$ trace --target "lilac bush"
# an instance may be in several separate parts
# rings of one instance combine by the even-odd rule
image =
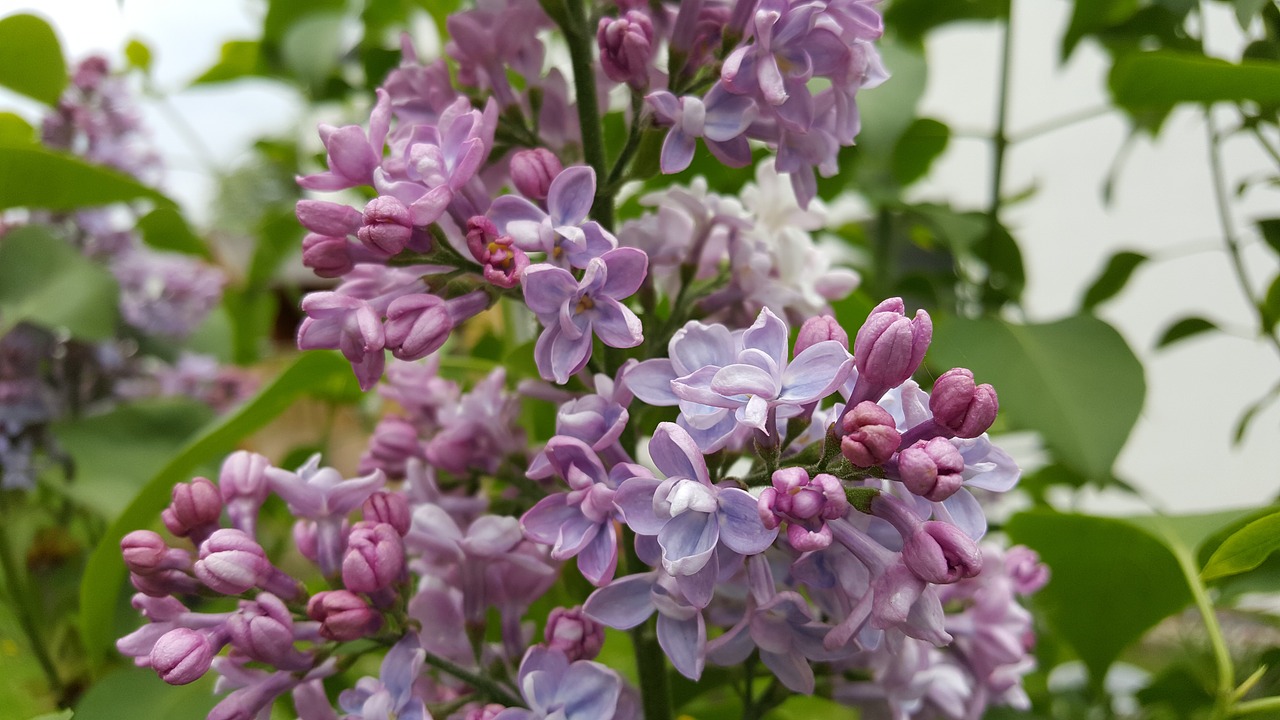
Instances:
[[[1020,470],[987,434],[999,413],[996,391],[962,367],[941,374],[931,395],[914,381],[933,336],[927,311],[908,318],[902,299],[885,299],[858,328],[840,325],[830,307],[853,291],[859,278],[814,241],[825,211],[816,199],[816,173],[829,174],[858,129],[856,92],[885,79],[874,48],[881,21],[871,2],[708,2],[603,6],[593,31],[580,4],[489,3],[451,15],[446,50],[453,72],[419,62],[412,45],[376,95],[367,125],[320,126],[327,168],[297,179],[309,191],[364,191],[364,207],[311,198],[297,203],[305,265],[337,285],[302,298],[298,348],[340,350],[362,387],[396,408],[379,419],[353,478],[314,457],[296,469],[244,451],[229,456],[218,479],[179,484],[162,518],[173,540],[145,530],[129,534],[121,548],[147,625],[118,641],[119,650],[175,685],[214,672],[225,695],[210,718],[266,717],[286,694],[301,717],[512,719],[671,718],[666,666],[694,681],[716,664],[745,679],[744,712],[755,718],[796,691],[895,715],[976,718],[993,705],[1027,706],[1019,680],[1033,665],[1029,616],[1016,599],[1043,586],[1047,573],[1030,551],[987,541],[983,494],[1010,490]],[[701,178],[643,196],[639,215],[617,222],[621,185],[645,177],[645,161],[669,174],[690,166],[699,136],[716,159],[734,167],[766,154],[741,196],[716,194]],[[477,326],[512,337],[501,359],[461,383],[444,365],[473,351]],[[597,93],[631,97],[627,146],[606,163]],[[572,55],[576,117],[568,110],[560,69],[543,74],[545,28],[559,28]],[[603,629],[630,630],[636,674],[595,659],[619,638]],[[291,541],[263,530],[265,504],[283,504],[293,523]],[[527,421],[537,402],[554,404],[554,429]],[[354,679],[352,668],[376,654],[385,653],[378,675]],[[763,697],[749,691],[755,675],[773,678]]]

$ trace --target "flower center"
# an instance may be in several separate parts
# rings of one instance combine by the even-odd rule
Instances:
[[[589,295],[583,295],[579,300],[575,308],[575,314],[580,314],[587,310],[594,308],[594,302]]]

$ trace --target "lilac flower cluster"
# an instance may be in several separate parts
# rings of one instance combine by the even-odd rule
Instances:
[[[316,199],[298,203],[305,264],[338,286],[305,297],[298,347],[339,349],[366,390],[377,386],[385,407],[352,480],[313,459],[293,473],[243,451],[229,459],[219,480],[179,485],[162,519],[178,545],[142,530],[122,546],[147,624],[119,647],[170,682],[187,682],[214,668],[227,695],[211,717],[250,717],[287,692],[303,717],[337,717],[326,696],[349,718],[446,717],[462,720],[627,719],[666,705],[665,662],[689,679],[702,680],[708,664],[729,667],[750,687],[757,660],[783,687],[906,716],[977,717],[993,704],[1026,705],[1019,682],[1030,667],[1031,623],[1016,598],[1042,586],[1048,573],[1029,550],[984,543],[986,520],[978,495],[1013,488],[1021,471],[987,434],[998,414],[998,395],[962,367],[942,373],[928,393],[913,381],[932,339],[932,320],[895,297],[876,306],[852,337],[829,311],[858,281],[811,237],[824,223],[814,184],[857,133],[856,91],[883,78],[871,41],[880,34],[879,14],[864,0],[620,3],[591,27],[569,6],[502,0],[450,15],[445,60],[423,65],[406,39],[403,62],[380,88],[367,125],[320,126],[328,168],[298,179],[309,190],[363,189],[372,199],[362,208]],[[740,198],[717,195],[701,179],[643,199],[653,211],[613,229],[613,205],[640,141],[623,148],[611,170],[588,147],[600,139],[586,94],[624,87],[633,100],[628,134],[640,138],[654,121],[671,126],[658,159],[667,171],[689,163],[697,136],[725,163],[747,164],[755,140],[774,150]],[[270,492],[282,497],[295,520],[292,547],[273,560],[258,542],[258,509]],[[560,71],[543,72],[545,28],[561,29],[581,72],[584,46],[599,71],[577,80],[571,107]],[[599,662],[607,628],[631,631],[640,673],[638,689]],[[462,382],[441,377],[442,353],[473,348],[480,334],[503,347],[502,364],[465,363]],[[342,689],[339,670],[385,649],[381,672]],[[195,604],[216,595],[236,597],[238,610],[204,613]],[[554,429],[532,418],[548,401],[555,405]]]

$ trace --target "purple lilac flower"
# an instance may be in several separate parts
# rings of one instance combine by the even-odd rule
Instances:
[[[508,708],[497,715],[495,720],[627,720],[619,713],[623,682],[616,672],[598,663],[582,660],[570,663],[563,653],[557,650],[534,646],[527,651],[521,664],[517,681],[523,697],[530,708]]]
[[[765,528],[776,529],[784,519],[788,524],[787,533],[788,543],[797,551],[804,552],[825,548],[831,544],[831,532],[826,526],[826,521],[842,518],[848,513],[849,507],[844,488],[836,477],[823,473],[811,478],[803,467],[790,467],[776,470],[771,477],[772,486],[761,491],[758,501],[758,511]]]
[[[442,406],[436,415],[442,429],[426,442],[424,452],[428,462],[437,467],[461,476],[475,469],[488,473],[494,472],[508,456],[522,453],[525,448],[525,437],[517,422],[520,406],[518,396],[505,390],[506,374],[504,368],[499,367],[478,383],[457,402]]]
[[[788,363],[788,330],[785,322],[765,308],[752,326],[743,333],[741,349],[732,363],[719,367],[707,365],[690,374],[671,381],[672,393],[684,400],[733,411],[736,422],[776,438],[776,420],[801,414],[804,406],[820,400],[844,384],[854,360],[838,341],[831,340],[813,344]]]
[[[708,644],[708,658],[717,665],[734,666],[744,662],[754,649],[758,648],[761,660],[787,688],[799,693],[813,694],[815,681],[810,661],[830,661],[846,657],[852,653],[852,648],[826,649],[822,642],[830,627],[816,620],[808,602],[796,592],[785,591],[776,594],[759,605],[750,600],[748,610],[737,624]]]
[[[631,458],[619,443],[619,439],[629,420],[628,406],[633,396],[623,383],[616,383],[602,373],[594,376],[596,392],[566,401],[558,408],[556,418],[556,435],[574,438],[587,444],[607,464],[631,462]],[[545,451],[540,451],[530,462],[527,477],[537,480],[548,478],[553,471],[548,461]],[[633,365],[633,361],[619,370],[619,377],[625,375]]]
[[[656,467],[666,476],[665,481],[650,477],[634,477],[623,481],[614,498],[630,528],[640,536],[657,536],[663,569],[674,576],[686,596],[703,606],[709,601],[720,571],[715,548],[722,543],[729,550],[747,556],[761,553],[772,544],[778,531],[765,528],[760,518],[755,498],[740,488],[715,486],[710,483],[705,458],[691,436],[676,424],[667,422],[659,424],[649,444],[649,452]]]
[[[225,279],[221,271],[198,260],[176,254],[155,252],[139,246],[117,255],[112,261],[111,269],[121,287],[120,308],[126,322],[145,333],[182,338],[194,331],[220,300]]]
[[[657,637],[660,645],[673,666],[684,676],[694,680],[700,677],[705,665],[707,639],[706,624],[701,607],[687,599],[673,577],[658,571],[621,577],[607,586],[594,591],[583,606],[589,616],[611,628],[625,630],[638,626],[656,611],[658,615],[657,624]]]
[[[298,346],[300,350],[323,349],[339,349],[353,367],[362,390],[370,390],[381,376],[385,365],[385,332],[379,315],[366,300],[334,292],[311,293],[303,299],[302,308],[307,315],[298,330]]]
[[[396,643],[384,657],[379,678],[364,677],[359,680],[354,688],[343,691],[339,697],[339,706],[354,720],[431,720],[423,700],[414,695],[413,686],[424,664],[425,652],[419,646],[416,635],[409,633]]]
[[[316,522],[316,561],[325,577],[333,577],[340,573],[346,540],[343,525],[348,514],[384,485],[386,477],[379,469],[364,477],[347,480],[335,469],[319,467],[320,457],[317,453],[295,472],[273,467],[267,470],[267,476],[275,493],[285,500],[294,516]]]
[[[533,540],[552,546],[551,559],[562,561],[577,556],[579,570],[593,585],[601,586],[612,580],[617,561],[618,541],[614,521],[622,518],[613,502],[617,489],[624,480],[650,475],[642,466],[620,463],[607,472],[593,450],[580,440],[566,436],[557,436],[548,441],[545,452],[550,468],[570,486],[570,492],[552,494],[542,499],[521,517],[521,524],[526,536]]]
[[[368,132],[355,125],[344,126],[340,128],[325,124],[320,125],[319,132],[327,153],[327,171],[297,178],[298,185],[308,189],[326,191],[340,190],[361,185],[374,185],[374,172],[380,164],[391,117],[390,96],[381,88],[377,92],[377,101],[371,113]]]
[[[508,67],[524,77],[535,78],[539,76],[543,63],[544,48],[536,30],[548,25],[550,21],[537,3],[518,0],[499,0],[481,8],[450,14],[447,23],[449,41],[445,48],[448,55],[456,60],[458,65],[458,81],[461,85],[491,91],[501,107],[505,108],[516,103],[517,99],[507,79]]]
[[[663,173],[677,173],[687,168],[692,161],[696,138],[702,138],[708,150],[725,165],[732,167],[743,167],[751,162],[751,151],[744,133],[754,119],[756,106],[749,96],[730,94],[721,83],[715,83],[704,98],[689,96],[678,98],[666,90],[655,92],[645,97],[659,121],[672,127],[665,139],[660,158],[660,166]]]
[[[500,232],[513,237],[518,247],[527,252],[546,252],[546,262],[562,267],[586,268],[590,261],[617,247],[617,239],[594,221],[587,220],[588,213],[594,201],[596,186],[595,170],[587,166],[573,166],[564,170],[551,182],[546,200],[547,212],[521,197],[509,194],[495,199],[489,211],[489,216]]]
[[[535,346],[535,359],[543,378],[562,384],[584,367],[590,359],[593,335],[610,347],[631,348],[643,341],[642,323],[632,311],[620,302],[637,291],[647,272],[647,256],[641,251],[631,248],[616,248],[588,261],[582,279],[577,281],[567,270],[547,264],[533,265],[525,271],[523,284],[525,301],[545,327]]]

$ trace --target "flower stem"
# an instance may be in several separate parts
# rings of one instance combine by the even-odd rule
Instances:
[[[1213,718],[1219,719],[1227,717],[1231,711],[1231,703],[1235,689],[1233,662],[1215,612],[1204,585],[1200,579],[1198,568],[1185,547],[1168,533],[1169,537],[1167,542],[1182,572],[1191,592],[1195,606],[1200,614],[1209,638],[1217,673],[1217,677]]]
[[[595,170],[601,192],[597,192],[591,216],[607,230],[613,230],[614,197],[605,186],[609,172],[607,168],[602,127],[598,109],[592,48],[594,39],[589,27],[586,8],[584,0],[566,0],[567,13],[561,26],[567,42],[570,55],[583,148],[584,160]]]
[[[519,708],[527,707],[525,703],[502,686],[495,682],[481,675],[472,672],[442,657],[426,652],[425,657],[425,662],[467,683],[489,699],[508,707]]]
[[[1010,142],[1007,129],[1010,81],[1012,61],[1013,7],[1015,3],[1011,2],[1005,24],[1002,42],[1001,59],[997,103],[996,127],[992,137],[993,149],[989,207],[987,214],[987,231],[983,246],[984,259],[989,263],[991,257],[994,253],[995,242],[999,231],[999,218],[1003,200],[1001,193],[1006,152]],[[982,304],[985,308],[990,287],[990,271],[988,267],[988,279],[983,292]]]
[[[647,621],[629,631],[634,645],[639,685],[639,689],[643,704],[643,716],[645,720],[671,720],[672,714],[666,671],[665,655],[658,643],[654,634],[650,632],[651,622]],[[645,566],[635,550],[635,535],[630,529],[624,529],[622,543],[626,550],[626,566],[630,574],[642,571]]]
[[[1273,696],[1239,703],[1235,705],[1230,714],[1233,716],[1238,716],[1256,713],[1280,711],[1280,696]]]

